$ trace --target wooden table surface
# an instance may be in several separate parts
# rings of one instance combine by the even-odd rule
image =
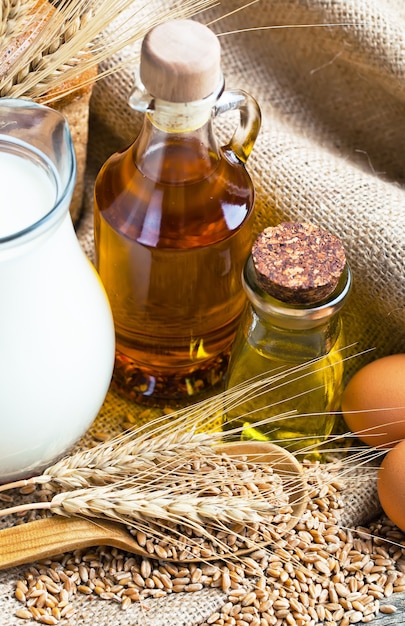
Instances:
[[[398,609],[396,613],[388,614],[384,614],[380,613],[373,621],[369,623],[372,626],[392,626],[405,625],[405,593],[398,593],[385,600],[382,604],[395,605]]]
[[[381,601],[381,605],[394,605],[397,609],[396,613],[387,614],[379,613],[371,622],[367,622],[373,626],[398,626],[400,625],[405,626],[405,592],[400,593],[395,593],[389,597]],[[364,622],[360,622],[359,626],[366,623]]]

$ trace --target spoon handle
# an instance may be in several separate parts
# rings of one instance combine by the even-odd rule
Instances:
[[[0,530],[0,569],[5,569],[10,567],[45,559],[71,551],[97,545],[109,545],[130,550],[130,537],[126,538],[122,529],[112,522],[99,522],[80,518],[72,518],[55,516],[37,520]]]

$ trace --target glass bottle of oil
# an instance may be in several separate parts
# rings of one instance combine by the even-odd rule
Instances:
[[[227,410],[223,426],[224,430],[239,429],[237,436],[243,439],[270,440],[309,457],[317,457],[322,446],[331,434],[339,429],[338,413],[343,384],[345,344],[341,317],[339,313],[350,291],[351,275],[342,244],[336,237],[313,225],[288,222],[263,230],[256,240],[243,271],[243,283],[249,302],[241,323],[232,351],[226,383],[229,399],[236,389],[242,399],[235,408]],[[256,383],[253,387],[250,382],[256,377]]]
[[[148,33],[141,46],[140,85],[130,99],[131,107],[145,113],[142,129],[133,144],[121,153],[112,155],[102,167],[96,180],[94,197],[96,264],[110,300],[115,324],[117,349],[113,385],[130,399],[155,405],[191,398],[223,380],[229,357],[230,347],[246,300],[241,281],[242,268],[251,248],[254,198],[254,187],[245,165],[260,128],[260,110],[255,100],[243,91],[225,91],[220,65],[220,48],[218,39],[211,30],[192,20],[175,20],[158,26]],[[239,110],[240,121],[228,145],[218,147],[213,122],[216,116],[230,110]]]

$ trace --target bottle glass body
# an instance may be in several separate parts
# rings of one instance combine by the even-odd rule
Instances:
[[[315,306],[299,307],[282,303],[261,291],[255,280],[252,264],[250,259],[244,271],[245,285],[252,301],[247,307],[231,355],[226,385],[229,390],[254,378],[268,379],[263,386],[246,395],[247,400],[226,413],[223,429],[240,428],[240,438],[273,441],[294,451],[300,451],[308,456],[316,457],[320,447],[336,429],[344,376],[344,350],[345,346],[343,327],[339,312],[350,288],[350,273],[347,266],[335,291],[329,299]]]
[[[142,130],[134,144],[122,153],[113,155],[101,169],[95,185],[95,236],[97,267],[109,297],[115,324],[117,349],[113,380],[116,388],[132,399],[155,404],[191,396],[217,383],[223,376],[237,324],[245,302],[240,276],[251,246],[254,193],[252,182],[243,163],[237,159],[230,148],[218,149],[213,131],[210,106],[193,130],[188,129],[196,119],[194,114],[186,120],[176,115],[177,105],[166,103],[146,114]]]

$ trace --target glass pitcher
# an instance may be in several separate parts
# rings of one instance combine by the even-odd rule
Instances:
[[[106,294],[95,270],[81,249],[72,224],[69,208],[76,177],[76,160],[68,123],[61,114],[43,105],[16,99],[0,99],[0,187],[3,195],[0,204],[0,289],[2,300],[0,311],[0,481],[4,482],[38,472],[64,454],[87,430],[95,418],[105,398],[112,375],[115,345],[112,315]]]

